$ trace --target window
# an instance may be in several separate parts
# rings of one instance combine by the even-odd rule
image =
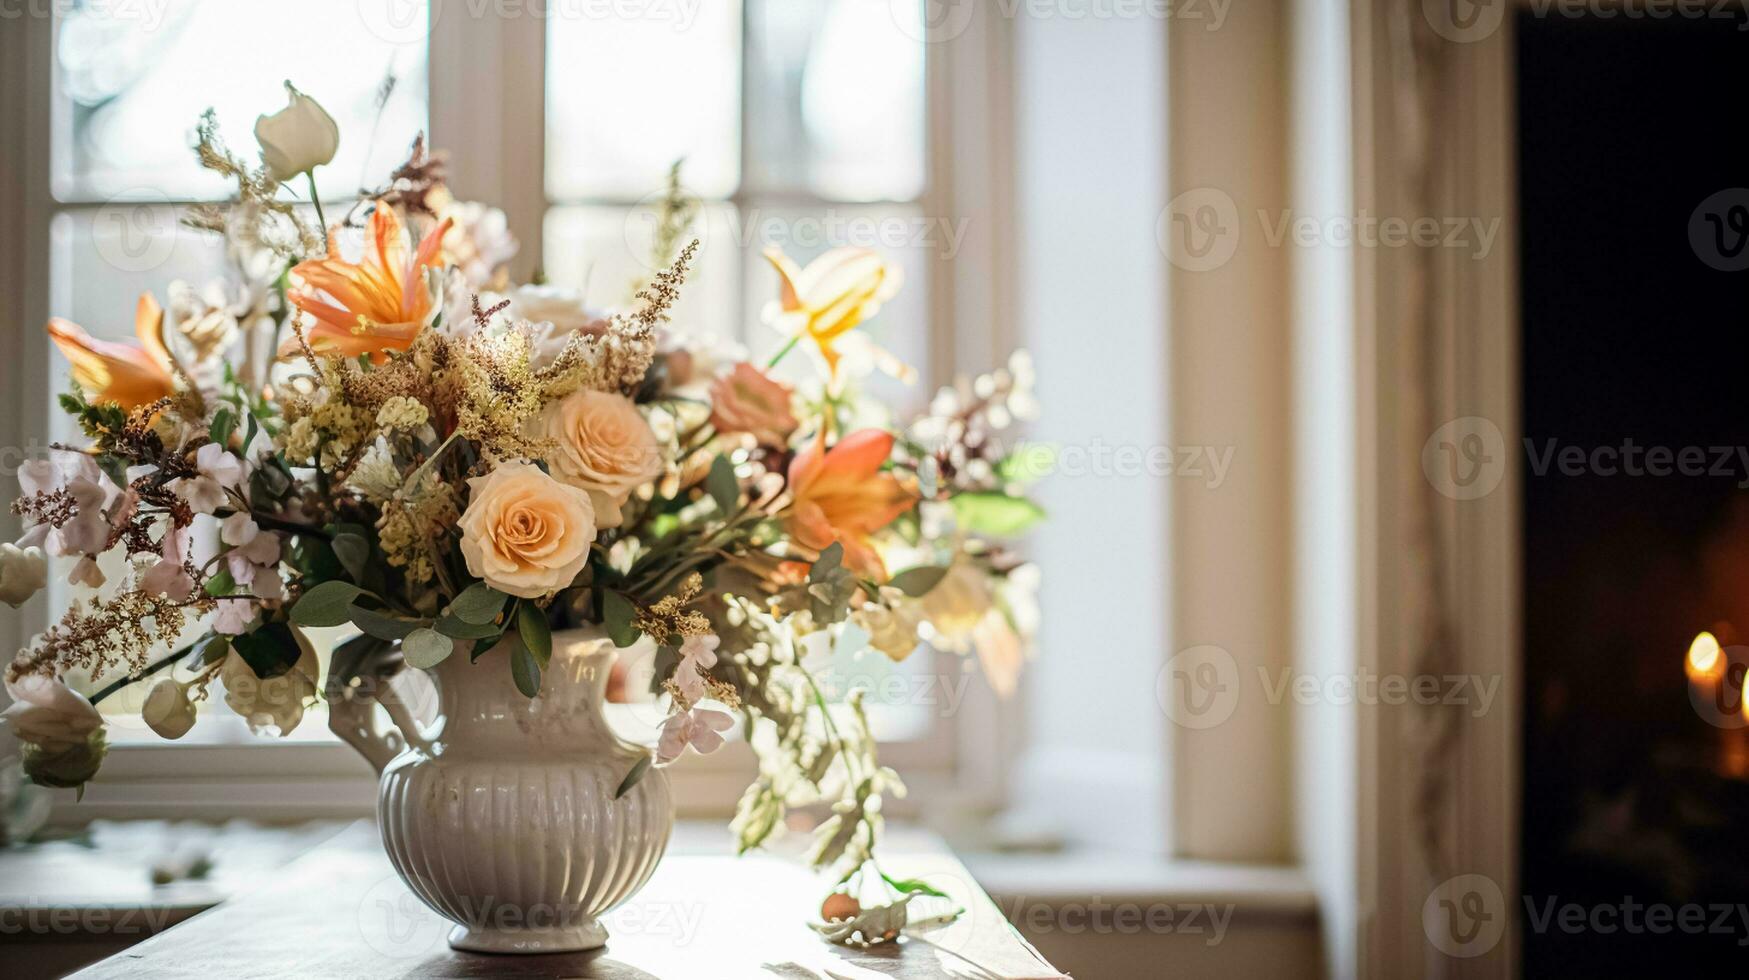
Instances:
[[[252,157],[254,115],[283,105],[285,79],[318,98],[342,126],[341,154],[320,175],[328,214],[402,159],[414,131],[433,130],[435,147],[455,151],[457,192],[506,207],[520,236],[526,268],[613,307],[650,271],[651,213],[677,160],[686,192],[699,201],[701,251],[675,318],[676,331],[737,339],[757,358],[775,352],[783,340],[762,322],[777,280],[760,252],[775,245],[802,264],[838,245],[874,246],[904,269],[906,288],[868,327],[874,340],[921,373],[917,386],[877,381],[901,412],[921,407],[951,367],[942,357],[947,305],[933,292],[935,267],[961,245],[966,222],[945,217],[932,185],[943,149],[929,142],[930,71],[941,46],[922,43],[922,2],[757,0],[635,6],[561,3],[502,6],[399,0],[171,0],[163,5],[71,4],[33,37],[53,80],[16,75],[48,113],[50,145],[37,159],[46,179],[21,191],[36,210],[35,238],[48,261],[26,259],[45,314],[66,316],[106,340],[130,337],[134,298],[179,279],[201,287],[222,271],[221,244],[178,223],[187,206],[228,195],[220,180],[197,169],[190,151],[195,120],[210,105],[232,150]],[[363,771],[348,749],[248,738],[231,713],[218,709],[181,743],[165,744],[134,722],[119,726],[105,778],[139,778],[141,785],[103,795],[163,812],[173,793],[227,799],[238,778],[261,771],[221,753],[279,751],[293,779],[334,781]],[[872,690],[870,707],[901,771],[952,766],[955,727],[979,712],[975,665],[924,653],[897,667],[862,660],[842,676]],[[74,436],[52,404],[67,374],[47,345],[26,343],[47,360],[47,371],[27,373],[28,397],[44,414],[18,421],[20,436]],[[750,754],[729,752],[697,761],[699,794],[681,799],[690,809],[730,807]],[[480,102],[532,66],[542,66],[544,110],[518,111],[536,98]],[[228,781],[203,791],[173,754],[206,745],[205,774]],[[331,743],[319,708],[300,725],[293,742]],[[63,586],[21,626],[25,636],[71,597]],[[353,787],[314,806],[352,806],[371,797]],[[269,787],[263,795],[297,809],[299,794]],[[794,378],[809,370],[799,351],[782,368]],[[496,127],[489,146],[469,138],[475,127]],[[540,187],[534,214],[516,202]]]

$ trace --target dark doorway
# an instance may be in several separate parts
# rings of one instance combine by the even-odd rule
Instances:
[[[1749,733],[1737,704],[1749,643],[1749,109],[1749,38],[1742,8],[1700,8],[1659,18],[1574,16],[1557,3],[1525,8],[1518,21],[1525,491],[1525,691],[1521,901],[1526,976],[1681,976],[1702,965],[1749,963]],[[1709,673],[1690,681],[1683,656],[1700,630],[1713,631],[1726,648]]]

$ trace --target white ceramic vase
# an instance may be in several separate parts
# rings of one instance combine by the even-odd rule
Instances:
[[[389,858],[414,894],[433,910],[458,924],[448,938],[455,949],[497,953],[542,953],[593,949],[607,942],[599,917],[626,901],[645,884],[665,851],[674,819],[669,783],[661,770],[651,770],[621,799],[613,797],[624,776],[647,752],[616,737],[603,716],[605,687],[614,659],[614,646],[598,629],[557,632],[539,698],[529,699],[516,689],[503,644],[471,663],[464,648],[434,669],[439,708],[438,724],[422,731],[404,705],[387,695],[381,698],[400,731],[378,731],[370,702],[334,700],[330,725],[379,769],[378,821]]]

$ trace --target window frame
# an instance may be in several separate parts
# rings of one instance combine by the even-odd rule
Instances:
[[[956,282],[940,249],[932,253],[927,295],[929,366],[920,382],[926,392],[954,376],[960,365],[993,364],[1014,345],[1007,288],[1012,282],[1002,233],[1009,211],[1003,199],[1011,185],[1007,130],[1008,24],[1000,17],[989,28],[973,30],[970,42],[925,44],[926,184],[921,198],[903,205],[929,215],[953,215],[995,232],[980,255],[976,288]],[[463,0],[430,0],[434,15],[428,40],[428,121],[432,145],[449,152],[458,197],[491,201],[505,211],[523,243],[511,273],[524,281],[541,266],[546,211],[590,202],[548,200],[545,173],[545,16],[471,17]],[[245,744],[130,743],[113,746],[103,770],[82,803],[57,798],[56,822],[129,817],[249,817],[281,820],[360,815],[373,807],[376,778],[356,752],[342,743],[279,743],[264,739]],[[50,176],[65,109],[54,65],[59,18],[26,16],[0,42],[0,81],[11,94],[0,116],[26,137],[0,150],[0,164],[21,177],[0,193],[0,229],[14,232],[0,239],[0,285],[11,285],[17,325],[10,346],[21,355],[3,368],[14,410],[0,424],[0,439],[23,448],[46,432],[58,372],[32,371],[27,365],[54,363],[39,325],[51,314],[52,226],[57,215],[101,206],[55,200]],[[883,760],[907,778],[915,795],[888,808],[897,816],[915,812],[920,796],[935,806],[987,809],[1001,805],[1006,778],[1003,748],[1019,730],[1015,705],[999,701],[981,677],[973,678],[956,713],[933,711],[929,733],[921,739],[883,744]],[[669,769],[681,815],[718,816],[729,812],[756,768],[750,747],[737,743]],[[51,618],[48,600],[40,595],[19,612],[0,606],[0,640],[17,650]],[[727,204],[840,205],[825,198],[782,199],[746,191],[747,125],[743,114],[743,181]],[[949,681],[969,666],[962,658],[925,649],[932,675]],[[6,514],[2,528],[15,537],[18,520]],[[989,325],[962,333],[957,324]],[[953,264],[963,276],[967,254]]]

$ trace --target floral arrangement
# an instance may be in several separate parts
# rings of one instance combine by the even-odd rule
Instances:
[[[822,660],[846,653],[903,660],[922,644],[976,658],[998,691],[1011,690],[1031,632],[1031,571],[1004,544],[1043,515],[1020,491],[1032,461],[1001,451],[997,432],[1031,411],[1029,361],[1017,354],[1005,370],[941,391],[925,416],[898,429],[856,386],[870,364],[906,373],[857,330],[900,286],[897,270],[872,251],[840,248],[803,267],[768,249],[779,287],[768,320],[791,340],[765,365],[664,328],[697,249],[676,171],[659,219],[657,268],[621,311],[596,311],[567,289],[509,283],[505,267],[516,251],[502,212],[449,195],[442,162],[416,139],[409,159],[335,221],[325,218],[313,172],[332,158],[340,133],[320,105],[288,84],[290,106],[258,121],[259,166],[228,150],[209,111],[198,130],[199,162],[236,184],[234,201],[193,211],[187,223],[224,238],[236,281],[200,290],[173,282],[166,306],[147,293],[134,310],[138,345],[99,341],[64,319],[47,325],[77,384],[60,401],[86,438],[20,470],[23,539],[0,549],[0,597],[16,606],[43,587],[54,557],[90,592],[14,658],[4,675],[27,776],[42,786],[83,787],[105,758],[104,720],[93,705],[152,676],[142,715],[161,736],[186,734],[214,682],[255,731],[288,733],[317,699],[347,697],[360,680],[471,656],[473,671],[510,671],[524,695],[538,698],[554,630],[595,624],[623,648],[646,637],[658,647],[655,688],[669,710],[650,758],[627,774],[622,793],[648,769],[718,747],[739,720],[761,761],[733,824],[743,851],[768,841],[792,807],[822,807],[810,859],[849,891],[880,872],[872,862],[883,796],[904,792],[897,774],[880,765],[859,691],[831,705],[815,675]],[[351,624],[361,634],[336,646],[324,671],[305,630]],[[814,378],[792,388],[772,373],[790,355],[815,359]],[[894,902],[867,911],[883,922],[925,885],[885,880]]]

